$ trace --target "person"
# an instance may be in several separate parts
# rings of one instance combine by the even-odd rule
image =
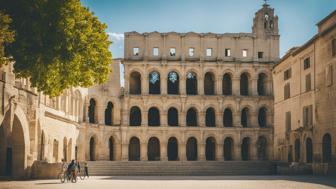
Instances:
[[[66,159],[62,159],[62,167],[61,172],[62,174],[66,173],[68,166],[67,162],[64,160]]]
[[[70,177],[70,176],[73,170],[77,169],[76,168],[75,160],[72,160],[70,164],[68,165],[67,170],[67,175],[69,179]]]
[[[86,175],[89,179],[88,166],[88,165],[86,161],[85,160],[84,165],[85,177]]]
[[[79,173],[81,171],[80,162],[78,161],[76,161],[76,163],[78,171]]]

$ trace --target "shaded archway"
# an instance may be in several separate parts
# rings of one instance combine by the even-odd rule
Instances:
[[[108,144],[109,148],[109,160],[111,161],[115,160],[114,151],[114,140],[112,136],[109,138]]]
[[[214,108],[208,108],[206,111],[205,119],[206,121],[206,127],[215,127],[216,125],[216,119],[215,112]]]
[[[89,146],[89,159],[90,161],[94,161],[96,160],[95,157],[96,146],[96,142],[94,138],[95,137],[91,137],[90,139]]]
[[[160,126],[160,114],[159,110],[155,107],[151,107],[148,111],[148,126]]]
[[[161,90],[160,89],[160,74],[158,72],[154,71],[149,74],[149,94],[160,94]]]
[[[105,110],[105,125],[112,125],[113,123],[113,103],[110,101],[109,101]]]
[[[312,140],[311,138],[307,138],[306,141],[306,163],[312,163],[313,161],[313,145]]]
[[[89,102],[88,112],[89,122],[90,123],[94,123],[96,122],[95,117],[96,106],[96,102],[92,97]]]
[[[159,161],[160,159],[160,143],[159,139],[155,137],[151,137],[148,142],[147,151],[148,161]]]
[[[224,147],[223,145],[224,149],[223,149],[224,151],[224,160],[233,160],[233,139],[230,137],[226,137],[228,138],[225,138],[224,143]]]
[[[247,73],[243,73],[242,75],[241,73],[240,80],[240,95],[244,96],[248,96],[249,94],[249,78]]]
[[[138,138],[134,137],[133,136],[130,140],[129,144],[128,153],[128,157],[129,161],[140,161],[140,142]]]
[[[53,141],[53,162],[58,162],[58,154],[59,148],[58,150],[59,146],[59,142],[55,139]]]
[[[187,140],[186,148],[186,152],[187,160],[190,161],[196,161],[197,159],[197,142],[196,138],[192,137]]]
[[[176,108],[172,107],[168,109],[168,126],[178,126],[178,110]]]
[[[186,82],[186,94],[189,95],[196,95],[198,94],[197,79],[197,75],[193,72],[189,72],[187,73]]]
[[[261,136],[258,138],[257,145],[257,152],[258,160],[267,160],[267,141],[265,137]]]
[[[264,107],[263,107],[259,109],[258,116],[258,122],[260,127],[263,128],[267,127],[267,109]]]
[[[132,126],[140,126],[141,124],[141,111],[139,107],[135,106],[134,106],[130,109],[130,113],[129,117],[130,115],[129,125]]]
[[[186,117],[186,122],[187,126],[189,126],[193,127],[198,126],[198,119],[197,110],[195,108],[191,108],[189,109],[188,109]]]
[[[257,87],[258,95],[263,96],[267,95],[267,78],[266,74],[262,73],[261,72],[258,76]]]
[[[215,81],[214,74],[210,72],[207,72],[204,77],[204,94],[207,95],[214,95],[215,93]]]
[[[216,159],[216,142],[214,138],[212,137],[210,137],[206,139],[206,143],[205,150],[206,160],[211,161],[217,160]]]
[[[232,82],[231,75],[229,73],[225,73],[227,74],[224,74],[222,82],[222,94],[225,95],[232,95]]]
[[[328,163],[332,162],[332,140],[330,134],[329,135],[328,133],[324,135],[322,141],[322,157],[323,163]]]
[[[248,137],[244,137],[246,138],[243,138],[241,146],[241,154],[242,158],[241,159],[245,161],[250,160],[250,138]]]
[[[232,127],[233,125],[233,118],[231,109],[227,108],[224,110],[223,119],[223,123],[224,127]]]
[[[179,75],[175,72],[173,71],[168,73],[167,86],[167,90],[168,94],[172,94],[175,95],[179,94]]]
[[[129,93],[132,94],[141,94],[141,74],[137,72],[132,72],[130,76],[129,85]]]
[[[42,161],[44,160],[45,154],[45,135],[43,130],[42,130],[40,142],[40,152],[39,156],[40,155],[39,159]]]
[[[170,137],[172,138],[169,138],[168,142],[167,151],[168,157],[168,161],[177,161],[178,159],[178,142],[176,138],[174,137]]]
[[[300,161],[301,149],[300,144],[300,140],[298,139],[295,140],[294,148],[295,154],[294,152],[295,156],[295,162],[299,162]]]
[[[243,127],[245,128],[249,126],[249,109],[246,107],[242,109],[241,114],[241,123],[242,127]]]

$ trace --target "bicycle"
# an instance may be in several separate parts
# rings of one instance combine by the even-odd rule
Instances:
[[[58,176],[62,184],[63,183],[64,183],[66,179],[68,183],[70,180],[72,183],[76,183],[77,181],[77,175],[75,170],[72,170],[69,176],[67,173],[67,172],[62,173],[58,174],[60,175]]]

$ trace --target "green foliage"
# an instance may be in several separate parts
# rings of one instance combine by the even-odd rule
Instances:
[[[105,31],[107,26],[101,23],[95,15],[86,8],[81,5],[80,0],[0,0],[0,8],[12,17],[13,21],[11,26],[15,30],[16,36],[15,41],[7,48],[15,60],[14,71],[18,77],[25,77],[30,78],[33,87],[51,96],[55,96],[61,94],[63,90],[73,87],[87,87],[98,83],[102,83],[107,80],[110,69],[109,65],[112,61],[112,56],[109,50],[110,42]]]
[[[6,45],[14,41],[14,33],[11,29],[10,31],[9,25],[12,21],[10,17],[2,12],[0,12],[0,67],[3,65],[8,63],[9,57],[6,55],[5,50],[5,45]]]

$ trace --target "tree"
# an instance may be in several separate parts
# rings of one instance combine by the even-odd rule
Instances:
[[[11,22],[12,21],[10,17],[2,12],[0,12],[0,66],[8,63],[8,61],[9,57],[7,55],[5,51],[5,45],[6,45],[13,42],[14,40],[14,33],[9,27],[9,25]]]
[[[14,71],[17,77],[21,77],[30,78],[32,86],[46,94],[52,96],[60,95],[66,89],[73,87],[87,87],[97,83],[102,83],[107,80],[110,72],[109,66],[112,61],[112,56],[109,47],[111,43],[105,31],[107,26],[99,21],[88,8],[82,6],[79,0],[18,0],[12,1],[4,0],[0,0],[0,5],[1,9],[11,16],[13,20],[11,26],[15,32],[15,41],[8,46],[8,51],[15,61],[14,67]]]

